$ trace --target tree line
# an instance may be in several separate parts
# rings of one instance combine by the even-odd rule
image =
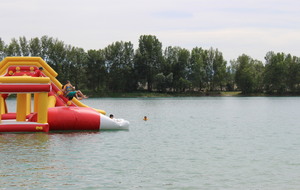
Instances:
[[[253,59],[248,55],[243,54],[228,63],[223,57],[222,52],[215,48],[205,49],[200,47],[196,47],[191,50],[179,47],[170,46],[163,49],[162,44],[155,35],[141,35],[139,39],[138,48],[134,49],[133,44],[129,42],[118,41],[113,43],[102,49],[95,50],[93,49],[85,51],[84,49],[65,44],[64,42],[54,38],[46,36],[39,38],[32,38],[27,41],[26,37],[13,38],[8,45],[0,38],[0,61],[8,56],[38,56],[45,60],[58,74],[58,80],[62,82],[69,80],[78,87],[87,92],[97,95],[113,92],[118,92],[118,93],[139,91],[143,90],[168,93],[183,93],[187,92],[200,93],[212,91],[230,91],[239,90],[246,94],[256,93],[283,94],[289,93],[296,94],[300,93],[300,59],[298,57],[283,53],[267,52],[265,58],[265,62]]]

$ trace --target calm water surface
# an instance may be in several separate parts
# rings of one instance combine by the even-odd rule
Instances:
[[[106,110],[108,114],[112,113],[118,118],[125,118],[131,122],[130,131],[122,131],[80,132],[74,133],[0,134],[0,189],[116,189],[120,190],[137,189],[145,189],[150,190],[161,189],[196,190],[200,189],[211,190],[227,189],[275,190],[300,190],[300,98],[296,97],[202,97],[200,98],[147,98],[115,99],[107,98],[101,99],[91,98],[83,101],[87,105]],[[141,119],[146,115],[150,119],[146,122]],[[11,99],[8,104],[14,106],[15,102]]]

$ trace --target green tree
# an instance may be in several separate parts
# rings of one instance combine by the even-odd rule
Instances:
[[[190,81],[181,77],[180,77],[178,81],[177,88],[178,88],[180,92],[185,92],[185,90],[190,88],[191,86],[192,85]]]
[[[134,57],[134,53],[133,44],[130,42],[115,42],[104,49],[105,55],[106,64],[108,71],[108,85],[109,89],[115,92],[131,91],[135,85],[134,85],[132,81],[133,75],[133,69],[134,63],[133,61]]]
[[[182,81],[187,79],[190,72],[189,70],[190,66],[189,65],[190,57],[190,53],[187,49],[183,49],[179,47],[172,47],[170,46],[165,49],[164,53],[165,57],[165,64],[170,66],[169,67],[171,68],[171,72],[173,76],[173,87],[175,91],[179,91],[186,88],[182,88]]]
[[[295,93],[299,91],[300,75],[300,60],[299,58],[295,56],[290,56],[292,55],[288,54],[285,59],[285,60],[287,67],[287,82],[286,80],[287,86],[290,92]]]
[[[212,47],[211,50],[205,50],[202,52],[202,56],[204,67],[204,72],[205,70],[204,77],[204,84],[207,90],[212,90],[211,85],[213,81],[213,56]]]
[[[173,80],[173,73],[169,73],[165,78],[165,83],[167,90],[167,91],[172,88]]]
[[[264,85],[263,81],[265,69],[265,67],[261,61],[257,60],[253,60],[254,74],[253,76],[254,80],[254,92],[263,92],[264,90]]]
[[[40,52],[39,52],[41,57],[47,62],[51,61],[50,60],[49,55],[50,57],[51,52],[51,48],[53,45],[53,41],[54,41],[52,37],[44,36],[42,36],[40,40]]]
[[[6,55],[9,56],[21,56],[21,49],[17,39],[13,38],[10,43],[5,50]]]
[[[240,56],[239,56],[236,62],[236,71],[235,80],[238,87],[242,92],[243,94],[247,94],[255,92],[258,92],[262,90],[263,83],[262,82],[264,70],[264,66],[263,65],[260,61],[254,60],[249,56],[248,56],[244,54]]]
[[[29,56],[30,54],[29,46],[27,40],[25,36],[21,37],[19,37],[19,38],[21,53],[22,56]]]
[[[156,89],[160,92],[165,92],[166,90],[166,78],[164,74],[163,73],[159,73],[155,76],[154,81],[154,82]]]
[[[215,49],[211,48],[208,50],[204,50],[202,54],[204,66],[205,75],[204,76],[204,80],[208,90],[214,90],[218,89],[222,90],[223,86],[224,84],[225,86],[226,70],[226,62],[223,58],[222,53],[217,50],[219,49],[213,50]]]
[[[68,80],[72,81],[72,84],[76,85],[76,88],[83,90],[87,90],[86,82],[87,84],[86,73],[87,59],[87,55],[83,49],[71,46],[66,46],[66,60],[62,62],[62,73],[64,73],[65,74],[61,76],[63,82],[64,81]]]
[[[33,56],[37,56],[37,57],[41,56],[41,47],[39,38],[35,37],[37,38],[32,38],[29,42],[29,47],[30,55]]]
[[[87,53],[87,60],[88,58],[87,65],[87,69],[86,67],[87,75],[87,88],[95,92],[103,92],[106,88],[107,71],[105,65],[105,58],[104,51],[102,50],[89,50]]]
[[[265,58],[266,60],[265,70],[264,81],[266,87],[265,87],[268,93],[278,93],[280,94],[286,92],[287,88],[287,83],[286,85],[287,77],[287,65],[285,61],[285,57],[286,57],[284,53],[279,53],[275,54],[274,52],[268,52]]]
[[[178,61],[174,66],[173,64],[172,70],[173,76],[175,79],[176,81],[178,78],[178,83],[180,91],[185,91],[186,89],[191,87],[191,86],[188,80],[188,75],[190,72],[189,67],[190,69],[189,61],[190,63],[190,53],[187,49],[179,48],[178,57]]]
[[[226,80],[226,67],[227,63],[223,58],[223,57],[222,53],[218,51],[218,49],[217,48],[214,52],[213,69],[213,89],[217,88],[218,89],[223,90],[223,85],[224,87],[226,83],[225,78]]]
[[[192,87],[201,90],[204,86],[204,80],[205,72],[203,60],[202,56],[203,52],[202,48],[201,48],[195,47],[197,48],[193,48],[191,52],[190,66],[190,70],[189,77],[188,77],[192,84]]]
[[[141,35],[139,39],[139,47],[136,52],[135,63],[135,68],[137,72],[138,76],[138,83],[142,83],[146,82],[148,91],[152,91],[154,78],[159,72],[160,69],[163,62],[162,49],[162,45],[160,41],[155,37],[157,36],[147,35]]]
[[[6,56],[5,50],[6,48],[5,42],[0,38],[0,61],[2,61]]]
[[[227,66],[226,71],[226,88],[228,91],[232,91],[235,90],[235,77],[237,68],[237,64],[235,60],[231,60],[229,66]]]
[[[49,57],[48,64],[58,73],[63,73],[62,70],[62,66],[66,60],[66,49],[67,49],[64,43],[65,42],[60,41],[57,39],[56,39],[49,45],[51,45],[49,48]],[[58,75],[58,79],[61,80],[63,79],[63,77],[62,75]]]
[[[172,76],[172,82],[173,83],[169,84],[169,90],[173,90],[175,85],[174,86],[174,75],[173,73],[174,65],[176,65],[178,61],[178,48],[176,47],[168,46],[170,47],[166,47],[164,51],[164,60],[163,69],[162,69],[165,75],[167,75],[172,74],[169,76]],[[176,76],[175,79],[176,80],[178,81],[179,77]],[[174,74],[177,75],[177,73]]]

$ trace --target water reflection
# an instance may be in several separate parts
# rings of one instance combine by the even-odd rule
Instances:
[[[0,148],[0,150],[3,150],[3,148],[8,147],[12,148],[15,147],[33,147],[42,148],[48,143],[46,143],[49,139],[49,135],[45,133],[41,133],[23,134],[15,134],[3,133],[5,134],[0,134],[0,142],[2,145]]]

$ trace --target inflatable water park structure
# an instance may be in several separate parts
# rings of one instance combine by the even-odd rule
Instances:
[[[103,129],[113,130],[115,129],[120,130],[129,128],[129,122],[123,119],[112,119],[105,115],[105,111],[89,107],[78,100],[75,97],[71,100],[65,97],[62,91],[62,85],[56,78],[58,74],[42,59],[39,57],[7,57],[2,61],[0,63],[0,132],[38,132],[61,131],[76,131],[87,130],[91,131]],[[16,113],[9,112],[6,101],[7,97],[11,94],[16,94]],[[43,67],[42,76],[44,77],[33,77],[34,73],[39,67]]]

